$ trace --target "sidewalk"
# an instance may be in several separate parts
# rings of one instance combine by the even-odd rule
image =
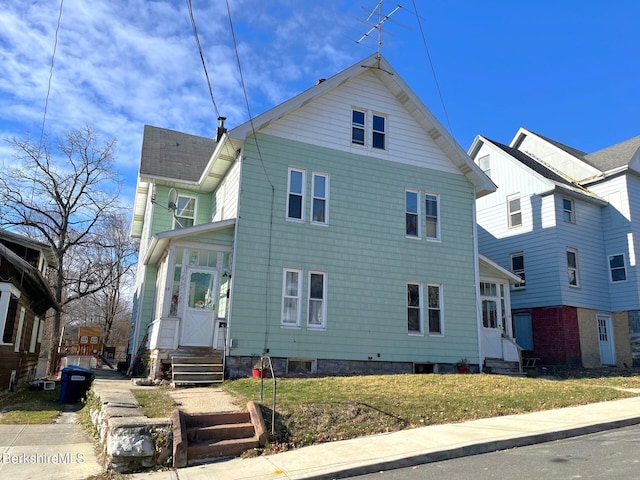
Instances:
[[[326,479],[341,478],[392,469],[549,441],[631,425],[640,424],[640,397],[532,413],[483,419],[456,424],[431,426],[343,441],[333,442],[272,455],[246,459],[235,459],[175,470],[128,475],[133,480],[203,480],[218,478],[227,480],[308,479]]]

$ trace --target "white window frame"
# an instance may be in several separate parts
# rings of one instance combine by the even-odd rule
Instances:
[[[418,190],[409,189],[405,189],[405,236],[408,238],[417,239],[421,239],[421,204],[420,200],[421,196]],[[415,216],[416,226],[416,235],[412,235],[407,232],[407,216],[410,215]],[[415,196],[416,211],[414,212],[409,211],[407,197],[410,194]]]
[[[523,226],[522,217],[522,200],[520,195],[521,194],[518,193],[507,196],[507,203],[508,225],[509,228],[515,228]],[[511,202],[518,199],[519,209],[511,211]],[[519,216],[519,223],[514,223],[514,217]]]
[[[571,288],[580,288],[579,262],[578,249],[571,247],[567,247],[566,250],[567,272],[568,276],[568,283]],[[569,254],[573,254],[575,261],[575,266],[569,266]],[[571,275],[573,271],[573,277],[575,280],[575,284],[571,284]]]
[[[444,316],[443,293],[443,289],[442,284],[432,283],[427,283],[426,309],[427,313],[427,330],[429,336],[437,336],[439,337],[444,336]],[[439,331],[437,332],[431,330],[430,313],[433,310],[437,310],[439,313]],[[438,304],[437,308],[433,308],[430,304],[429,289],[433,287],[438,288]]]
[[[35,352],[36,343],[38,338],[38,334],[40,322],[39,316],[35,316],[34,319],[32,327],[29,350],[30,354]]]
[[[195,196],[186,195],[182,194],[178,194],[176,201],[176,209],[174,213],[173,222],[173,229],[180,228],[188,228],[192,226],[196,225],[196,221],[198,206],[198,198]],[[193,200],[193,217],[186,216],[180,214],[180,210],[181,199]],[[182,220],[190,220],[193,222],[192,225],[185,225]]]
[[[289,167],[287,177],[287,188],[286,211],[286,219],[290,221],[302,223],[305,221],[305,215],[306,181],[306,171],[307,170],[293,167]],[[300,211],[300,218],[290,216],[290,200],[291,196],[295,196],[300,197],[301,206]],[[302,177],[301,180],[301,192],[293,192],[291,189],[291,178],[293,172],[301,173]]]
[[[407,282],[405,288],[407,316],[407,331],[409,336],[424,336],[424,319],[423,284],[420,282]],[[418,330],[409,330],[409,311],[410,309],[418,311]],[[417,309],[415,305],[410,305],[409,292],[409,286],[418,286],[418,302]]]
[[[300,328],[301,316],[302,290],[302,279],[303,271],[298,269],[286,268],[283,271],[282,303],[281,312],[281,327]],[[285,322],[285,308],[287,299],[297,299],[296,319],[295,323]],[[287,273],[296,273],[297,275],[296,296],[287,295]]]
[[[310,217],[312,224],[321,225],[328,225],[329,221],[329,203],[330,181],[329,174],[318,172],[312,172],[312,195]],[[324,221],[319,221],[314,219],[314,207],[317,199],[319,201],[324,201]],[[316,190],[316,185],[315,181],[319,176],[325,179],[324,197],[319,196]]]
[[[479,158],[477,164],[484,173],[489,177],[491,177],[491,164],[490,155],[486,155],[484,156]]]
[[[608,256],[609,278],[611,283],[619,283],[626,282],[628,278],[627,273],[627,265],[625,255],[622,253],[618,254],[614,254]],[[624,273],[624,279],[618,280],[613,280],[613,273],[614,269],[617,270],[622,270]],[[622,267],[612,267],[611,260],[615,257],[622,257]]]
[[[373,149],[385,151],[387,150],[387,118],[385,115],[378,113],[372,113],[371,130],[371,148]],[[382,119],[383,123],[383,130],[375,129],[375,122],[376,118]],[[375,141],[376,135],[381,136],[383,145],[382,147],[375,146]]]
[[[4,331],[6,326],[9,306],[12,294],[13,295],[18,298],[20,298],[20,291],[10,283],[0,282],[0,345],[10,345],[13,343],[7,343],[3,342]]]
[[[524,252],[515,252],[510,254],[510,263],[511,271],[522,278],[522,282],[520,283],[511,285],[511,290],[518,290],[526,288],[526,277],[525,270],[526,272],[525,257]],[[515,269],[513,263],[514,257],[522,257],[523,269]]]
[[[17,330],[16,335],[16,340],[14,346],[14,352],[20,352],[21,348],[22,334],[26,312],[25,306],[20,306],[20,312]]]
[[[425,192],[424,196],[423,196],[425,204],[425,216],[424,214],[425,222],[425,238],[429,241],[441,241],[440,226],[440,195],[435,193]],[[436,236],[429,236],[427,227],[428,223],[427,217],[428,213],[427,208],[427,197],[434,197],[436,204]]]
[[[307,328],[310,329],[316,329],[321,330],[326,329],[327,321],[326,313],[327,311],[327,273],[319,271],[309,271],[308,276],[308,295]],[[311,279],[312,275],[322,275],[322,298],[312,297],[311,294],[312,283]],[[311,315],[312,313],[311,302],[322,302],[320,311],[322,316],[322,322],[319,324],[311,324]]]
[[[366,142],[367,136],[366,132],[367,130],[367,111],[362,109],[356,108],[351,108],[351,144],[353,145],[366,146]],[[363,123],[361,124],[355,122],[353,117],[355,112],[361,113],[363,116]],[[354,128],[362,132],[362,142],[356,140],[354,134]]]
[[[562,214],[564,222],[569,223],[576,223],[575,208],[575,203],[573,199],[565,197],[562,197]],[[570,210],[565,207],[565,202],[569,202],[570,206]]]

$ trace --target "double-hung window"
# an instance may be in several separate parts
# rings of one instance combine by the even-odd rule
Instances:
[[[568,282],[570,286],[575,287],[579,287],[580,285],[579,279],[578,262],[578,251],[573,248],[567,248],[566,253],[567,262],[568,278]]]
[[[385,117],[378,115],[373,114],[373,118],[372,139],[372,147],[378,149],[385,150]]]
[[[409,190],[405,190],[405,214],[406,236],[411,237],[418,238],[420,237],[419,218],[420,213],[419,212],[418,192]]]
[[[13,340],[13,336],[15,321],[15,311],[11,315],[11,310],[15,310],[16,303],[15,300],[11,309],[10,308],[11,296],[14,295],[16,299],[20,297],[20,291],[10,283],[0,282],[0,344],[11,344]]]
[[[514,289],[520,289],[525,287],[525,277],[524,252],[518,252],[510,254],[511,260],[511,271],[523,280],[519,283],[515,284],[511,287]]]
[[[308,326],[311,328],[326,328],[326,274],[322,272],[309,272],[309,294],[308,317]]]
[[[283,270],[283,294],[282,315],[281,322],[282,326],[295,327],[300,327],[301,307],[302,273],[300,270],[290,269]]]
[[[479,159],[477,163],[480,168],[487,176],[491,177],[491,169],[490,158],[489,154],[479,158]]]
[[[443,319],[442,314],[442,290],[440,285],[434,284],[427,284],[428,298],[428,313],[429,335],[442,335],[443,331],[442,324]]]
[[[304,205],[306,174],[305,170],[289,168],[288,175],[287,215],[287,219],[293,220],[304,221]]]
[[[185,228],[193,226],[195,224],[196,206],[196,197],[191,197],[179,195],[176,201],[176,208],[174,220],[174,228]]]
[[[420,283],[407,283],[407,320],[408,332],[409,334],[420,335],[423,333],[423,318],[421,296],[422,298],[422,287]]]
[[[359,145],[365,145],[365,121],[366,115],[364,111],[356,110],[352,110],[352,143]]]
[[[626,269],[624,256],[622,253],[617,255],[611,255],[607,258],[609,259],[610,277],[611,282],[620,282],[626,280]]]
[[[329,179],[329,175],[314,172],[312,175],[312,185],[313,189],[312,196],[312,214],[311,223],[327,224],[328,222]]]
[[[509,228],[517,227],[522,225],[521,199],[519,194],[507,196],[508,223]]]
[[[426,238],[430,240],[440,240],[439,208],[439,196],[437,195],[427,193],[425,196],[425,208],[426,230]]]
[[[575,217],[574,202],[572,199],[564,198],[562,199],[563,211],[563,218],[565,222],[570,223],[575,223]]]

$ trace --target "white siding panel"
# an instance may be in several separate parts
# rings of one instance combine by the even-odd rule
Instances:
[[[236,218],[237,216],[237,211],[239,188],[240,162],[235,162],[233,166],[230,168],[225,177],[213,194],[212,210],[211,215],[213,222]]]
[[[396,98],[379,80],[374,73],[366,71],[337,88],[315,99],[283,117],[275,120],[260,131],[263,133],[283,138],[361,155],[374,156],[382,159],[454,173],[461,174],[419,124]],[[367,110],[369,122],[371,113],[381,114],[386,117],[386,150],[378,150],[351,144],[351,107]],[[370,142],[370,134],[366,138]]]

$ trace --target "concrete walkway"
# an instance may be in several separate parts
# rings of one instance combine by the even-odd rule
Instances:
[[[343,441],[333,442],[272,455],[246,459],[235,459],[170,471],[134,474],[127,477],[137,480],[206,480],[217,478],[228,480],[317,479],[330,479],[375,472],[464,456],[483,453],[591,433],[640,423],[640,397],[540,412],[483,419],[456,424],[431,426]]]

